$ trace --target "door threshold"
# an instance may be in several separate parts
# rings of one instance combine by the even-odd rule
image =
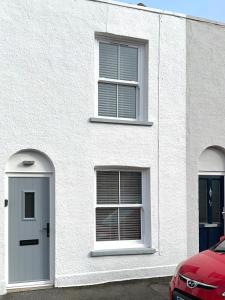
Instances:
[[[34,290],[45,289],[53,287],[53,282],[51,281],[38,281],[36,282],[26,282],[18,283],[8,284],[7,287],[7,291],[8,293],[12,292],[16,292],[27,291]]]

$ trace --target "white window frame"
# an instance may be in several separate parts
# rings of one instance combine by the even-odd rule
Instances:
[[[133,40],[125,38],[96,35],[95,55],[96,57],[96,97],[97,99],[95,109],[95,116],[99,118],[122,120],[139,121],[148,121],[148,111],[147,80],[148,74],[147,61],[148,63],[147,56],[147,42]],[[132,47],[138,49],[138,81],[130,81],[114,79],[106,78],[99,76],[99,45],[101,42],[111,44]],[[136,87],[136,118],[124,118],[104,116],[98,116],[98,83],[107,83],[124,85]],[[118,101],[117,103],[117,114],[118,112]],[[118,100],[118,92],[117,94],[117,102]]]
[[[150,171],[147,167],[146,169],[140,168],[118,167],[95,167],[95,194],[94,217],[95,215],[94,222],[94,250],[106,249],[110,249],[133,248],[145,248],[151,246],[151,232],[150,227],[151,229],[150,206]],[[141,240],[127,240],[105,241],[96,241],[96,208],[118,208],[120,207],[129,207],[134,208],[136,207],[141,208]],[[142,176],[142,204],[105,204],[101,205],[97,204],[97,171],[115,171],[120,172],[124,171],[133,172],[141,172]]]

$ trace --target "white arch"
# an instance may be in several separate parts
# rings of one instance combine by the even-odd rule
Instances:
[[[205,149],[200,156],[199,161],[199,172],[225,172],[225,149],[224,149],[221,147],[216,146],[212,146]]]
[[[37,150],[31,149],[25,149],[17,152],[10,157],[6,165],[6,173],[54,173],[54,167],[52,162],[46,154]]]

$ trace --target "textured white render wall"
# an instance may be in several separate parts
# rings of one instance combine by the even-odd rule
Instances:
[[[161,27],[160,34],[161,38],[160,45],[160,60],[159,101],[160,105],[159,116],[159,203],[160,225],[159,231],[160,239],[160,252],[162,256],[167,256],[169,261],[180,261],[180,255],[186,255],[186,216],[186,37],[184,33],[186,29],[186,20],[167,16],[161,16]]]
[[[6,162],[11,155],[21,149],[37,149],[47,154],[54,163],[55,171],[56,243],[55,282],[56,286],[91,284],[108,281],[169,275],[173,272],[174,265],[186,256],[185,181],[185,58],[185,19],[172,16],[161,16],[150,12],[91,1],[82,0],[26,1],[7,0],[0,3],[0,56],[1,60],[0,77],[0,95],[1,103],[0,134],[1,140],[0,163],[0,199],[4,199],[5,191],[4,182],[5,178],[4,171]],[[150,167],[151,186],[152,244],[159,252],[153,255],[146,255],[90,258],[89,254],[94,246],[94,221],[95,187],[94,166],[113,165],[144,167]],[[89,123],[88,119],[94,116],[96,96],[94,31],[149,40],[149,120],[154,122],[153,127],[131,126]],[[0,205],[0,270],[6,270],[5,257],[6,238],[3,205]],[[6,280],[5,271],[0,271],[1,294],[4,292]],[[158,175],[158,144],[159,150],[160,167]],[[162,48],[159,52],[159,41]],[[161,193],[158,198],[158,187]],[[160,134],[158,142],[158,129]]]

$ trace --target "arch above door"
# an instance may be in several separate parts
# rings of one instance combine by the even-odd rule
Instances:
[[[201,153],[199,160],[199,172],[225,172],[225,149],[224,149],[221,147],[216,146],[212,146],[207,148]]]
[[[54,167],[52,162],[48,156],[42,152],[41,152],[37,150],[30,149],[26,149],[17,152],[10,157],[6,165],[6,173],[54,173]]]

